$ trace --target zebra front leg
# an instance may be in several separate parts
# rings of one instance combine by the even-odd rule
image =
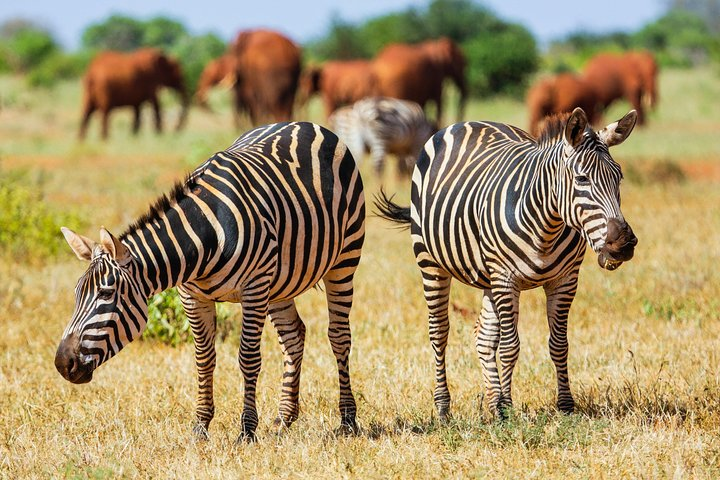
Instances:
[[[351,333],[349,317],[353,299],[353,278],[359,259],[359,250],[356,256],[354,251],[343,260],[342,256],[338,263],[323,277],[323,283],[325,288],[329,314],[328,337],[337,362],[339,383],[339,408],[341,420],[338,434],[354,434],[359,430],[356,421],[356,403],[352,391],[349,368],[349,357],[351,349]]]
[[[519,304],[519,290],[508,281],[503,279],[500,286],[492,286],[492,298],[498,318],[500,333],[498,352],[501,368],[500,388],[501,392],[500,398],[497,404],[501,418],[505,417],[507,409],[512,408],[512,398],[511,391],[513,371],[518,359],[520,350],[520,340],[517,328]]]
[[[196,439],[205,440],[209,438],[208,430],[210,423],[214,416],[213,381],[214,370],[216,365],[216,352],[215,348],[216,328],[216,315],[215,302],[210,300],[197,298],[190,292],[179,286],[178,292],[193,333],[195,348],[195,358],[198,375],[198,389],[196,405],[196,418],[192,433]]]
[[[556,370],[558,394],[557,401],[557,408],[564,413],[570,413],[574,411],[575,403],[570,388],[567,364],[568,352],[567,325],[570,308],[577,290],[578,272],[574,271],[571,275],[551,284],[545,286],[548,324],[550,332],[548,343],[551,358],[555,365]]]
[[[491,291],[486,289],[483,293],[482,306],[482,311],[476,322],[476,349],[481,363],[485,389],[486,402],[491,413],[496,416],[500,416],[499,405],[501,397],[501,389],[497,363],[497,352],[500,335],[500,325],[492,298]]]
[[[429,335],[434,353],[435,369],[434,403],[440,420],[444,422],[450,418],[450,406],[451,400],[446,373],[446,349],[449,332],[449,318],[448,314],[451,277],[438,268],[422,269],[423,286],[424,294],[429,313]]]
[[[256,404],[256,389],[257,381],[261,367],[261,356],[260,345],[263,328],[268,312],[269,278],[263,278],[262,280],[250,282],[243,290],[242,307],[242,332],[238,359],[244,382],[244,395],[243,410],[241,416],[242,431],[238,439],[238,443],[243,441],[250,442],[255,440],[255,433],[258,423],[258,418]]]
[[[281,396],[278,419],[277,417],[275,424],[281,427],[288,427],[298,418],[299,410],[299,390],[301,367],[303,358],[305,334],[306,328],[297,311],[294,300],[288,300],[270,306],[270,318],[277,331],[284,359],[284,366]]]

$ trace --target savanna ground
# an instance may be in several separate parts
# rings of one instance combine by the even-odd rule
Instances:
[[[236,446],[242,400],[241,376],[236,362],[238,337],[219,343],[216,376],[216,415],[207,444],[190,442],[196,384],[192,344],[175,347],[139,340],[98,370],[91,384],[76,386],[64,381],[52,365],[56,346],[72,312],[74,283],[86,266],[67,249],[49,259],[1,257],[0,274],[0,478],[238,478],[242,476],[265,478],[455,478],[478,477],[525,478],[720,477],[720,272],[720,109],[720,80],[716,71],[663,71],[661,79],[661,102],[646,128],[636,130],[626,143],[613,149],[615,158],[624,166],[623,211],[640,240],[634,259],[615,272],[602,271],[589,253],[570,319],[570,372],[578,413],[563,416],[555,408],[555,374],[546,346],[548,336],[542,291],[525,292],[521,304],[521,356],[513,378],[515,409],[507,421],[494,422],[483,405],[480,366],[474,350],[473,325],[480,300],[480,293],[454,283],[448,363],[454,418],[448,426],[437,423],[432,406],[433,362],[419,277],[407,232],[394,230],[376,218],[368,218],[366,243],[356,282],[351,369],[362,433],[352,437],[335,437],[338,422],[336,365],[326,335],[327,320],[323,293],[312,289],[298,300],[308,331],[301,389],[301,418],[281,435],[272,428],[278,402],[282,355],[269,321],[263,337],[263,368],[258,385],[259,426],[257,444]],[[76,143],[80,90],[73,81],[48,92],[28,92],[19,79],[0,78],[0,176],[23,170],[25,179],[54,207],[74,212],[86,223],[82,233],[96,239],[101,224],[118,233],[187,170],[236,138],[227,107],[215,115],[193,110],[186,131],[154,136],[146,111],[144,128],[137,139],[129,135],[130,113],[115,113],[110,142],[100,143],[95,121],[86,144]],[[467,117],[527,125],[524,105],[511,99],[472,102]],[[409,186],[387,173],[384,186],[406,204]],[[366,196],[369,200],[379,187],[365,162]],[[611,110],[606,123],[620,117],[629,108],[622,103]],[[312,103],[308,117],[322,122],[319,103]],[[218,91],[212,99],[219,107],[227,97]],[[175,119],[177,107],[167,110],[168,127]]]

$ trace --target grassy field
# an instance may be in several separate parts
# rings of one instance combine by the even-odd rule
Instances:
[[[720,118],[720,78],[715,70],[662,72],[660,106],[644,129],[637,129],[625,144],[614,148],[614,156],[624,166],[623,211],[640,240],[634,259],[616,272],[601,271],[591,255],[586,261],[570,320],[570,373],[578,413],[563,416],[555,408],[555,375],[548,351],[542,291],[522,294],[520,332],[523,346],[513,382],[515,410],[506,422],[494,422],[483,405],[480,367],[473,345],[473,322],[481,301],[478,292],[454,283],[448,364],[454,419],[448,426],[436,423],[432,406],[433,361],[427,333],[426,310],[407,232],[392,230],[376,218],[368,218],[366,243],[356,283],[351,363],[361,434],[337,438],[332,431],[338,426],[336,365],[327,339],[324,294],[314,290],[299,298],[299,309],[308,327],[301,393],[301,417],[289,431],[277,433],[271,425],[277,409],[282,360],[275,333],[268,322],[263,337],[263,367],[258,386],[259,423],[257,444],[235,446],[242,402],[242,383],[237,361],[238,337],[219,343],[216,376],[216,415],[206,444],[190,441],[196,385],[192,344],[173,349],[154,342],[136,342],[97,371],[91,384],[75,386],[62,379],[53,366],[54,351],[73,309],[73,286],[85,267],[69,250],[49,260],[0,256],[0,478],[335,478],[718,478],[720,474]],[[80,92],[77,83],[62,84],[52,91],[28,92],[19,78],[0,77],[0,176],[25,171],[24,179],[51,206],[76,213],[88,226],[82,233],[96,239],[101,224],[117,234],[186,171],[236,138],[227,108],[214,115],[193,110],[185,133],[152,134],[149,111],[139,137],[129,136],[130,113],[115,114],[109,143],[98,141],[99,125],[93,122],[87,143],[76,143]],[[467,118],[504,121],[526,126],[526,114],[521,102],[504,99],[471,103]],[[410,187],[387,173],[384,187],[406,204]],[[380,185],[363,163],[368,199]],[[620,117],[629,107],[619,104],[609,113],[608,122]],[[311,104],[308,117],[321,122],[319,103]],[[220,107],[227,96],[218,91],[211,100]],[[174,123],[177,107],[167,110],[167,125]]]

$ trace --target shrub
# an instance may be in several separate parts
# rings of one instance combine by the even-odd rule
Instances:
[[[51,56],[39,65],[30,71],[27,77],[28,84],[32,87],[51,87],[60,80],[75,78],[79,77],[86,69],[90,59],[87,54],[70,54],[58,53]]]
[[[76,229],[81,227],[79,216],[66,208],[60,209],[53,208],[43,200],[41,185],[31,185],[24,174],[10,174],[0,171],[0,240],[0,252],[23,260],[42,259],[53,256],[67,248],[60,230],[61,225]]]
[[[215,34],[207,34],[199,36],[185,36],[169,51],[181,61],[187,89],[192,94],[196,88],[200,76],[206,64],[211,60],[223,54],[226,47],[225,43]]]
[[[485,31],[462,45],[468,60],[468,82],[472,94],[483,96],[499,93],[514,95],[521,95],[528,79],[540,64],[534,37],[522,27],[515,25],[503,25],[495,31]]]
[[[58,52],[59,48],[56,42],[50,33],[42,28],[27,22],[2,38],[2,55],[3,59],[0,63],[4,63],[12,70],[16,72],[26,72],[39,65],[50,56]]]
[[[174,347],[180,344],[192,341],[192,334],[190,325],[183,308],[177,289],[173,288],[165,291],[152,297],[149,302],[148,323],[142,335],[142,339],[158,341]],[[222,341],[229,335],[235,332],[238,327],[232,323],[230,310],[225,304],[218,304],[216,308],[217,324],[217,338]]]

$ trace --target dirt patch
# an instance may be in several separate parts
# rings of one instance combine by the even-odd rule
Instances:
[[[688,178],[697,181],[715,182],[720,184],[720,158],[713,161],[707,161],[683,165],[682,168]]]

